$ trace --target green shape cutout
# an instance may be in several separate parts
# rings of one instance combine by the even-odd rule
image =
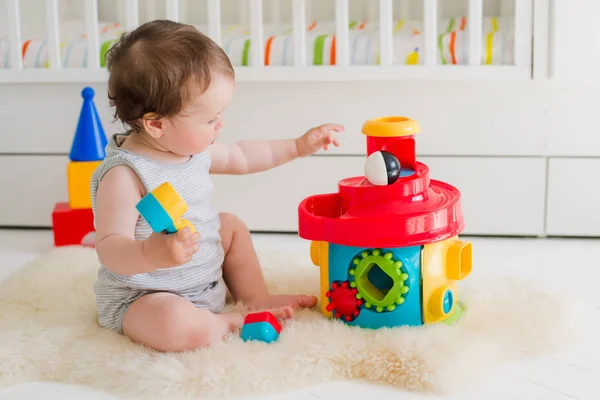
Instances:
[[[396,305],[398,301],[406,291],[402,277],[402,273],[401,269],[396,267],[394,259],[386,259],[384,256],[380,255],[380,251],[375,250],[376,255],[364,255],[355,269],[355,282],[359,293],[366,302],[377,308],[386,308],[391,305]],[[368,272],[376,265],[393,280],[393,285],[385,295],[376,287],[372,284],[368,278]]]

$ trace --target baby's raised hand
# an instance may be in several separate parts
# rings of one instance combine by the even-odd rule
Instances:
[[[167,268],[181,265],[190,261],[195,253],[199,250],[199,245],[198,241],[200,237],[198,232],[193,232],[186,227],[173,234],[154,233],[148,238],[144,244],[144,252],[148,261],[159,268]]]
[[[339,124],[328,123],[308,130],[305,134],[297,139],[296,140],[297,149],[299,158],[311,155],[323,148],[323,149],[328,150],[329,145],[333,144],[337,147],[339,143],[334,134],[336,132],[341,132],[345,129]]]

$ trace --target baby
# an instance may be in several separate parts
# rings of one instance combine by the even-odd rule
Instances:
[[[268,310],[281,320],[292,317],[294,308],[313,307],[317,300],[314,296],[294,295],[273,295],[268,292],[249,232],[241,220],[230,214],[218,214],[209,203],[213,187],[208,174],[248,174],[267,170],[339,143],[333,134],[344,129],[338,124],[327,124],[311,129],[296,139],[242,141],[231,145],[216,143],[222,124],[222,114],[231,100],[234,89],[234,72],[229,60],[221,48],[194,27],[169,21],[152,21],[125,35],[112,47],[107,55],[109,97],[117,118],[130,128],[126,132],[112,136],[106,149],[106,157],[92,176],[91,189],[96,228],[96,249],[101,265],[94,288],[100,325],[124,335],[133,341],[160,351],[183,351],[213,344],[243,325],[244,315],[237,313],[222,313],[228,288],[234,300],[244,303],[254,310]],[[188,204],[188,212],[183,216],[197,228],[194,234],[186,227],[174,234],[154,233],[136,209],[136,205],[143,196],[164,182],[169,182]]]

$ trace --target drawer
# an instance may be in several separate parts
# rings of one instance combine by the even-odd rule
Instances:
[[[569,236],[600,236],[600,212],[598,207],[600,195],[600,159],[593,159],[555,158],[549,160],[547,223],[546,227],[548,235]]]
[[[61,201],[68,201],[66,168],[69,161],[68,156],[0,156],[0,184],[2,195],[0,199],[0,226],[17,226],[34,227],[39,226],[50,227],[52,211],[56,202]]]
[[[469,157],[424,157],[421,161],[429,166],[432,178],[445,181],[461,190],[463,211],[465,219],[465,234],[486,235],[540,236],[544,234],[546,175],[546,160],[542,158],[531,158],[493,157],[489,158]]]

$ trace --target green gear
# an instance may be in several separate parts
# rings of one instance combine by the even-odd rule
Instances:
[[[374,307],[376,312],[392,311],[399,305],[404,302],[404,295],[409,292],[409,288],[405,282],[408,278],[408,274],[402,270],[403,264],[399,261],[395,261],[391,252],[386,253],[382,255],[382,250],[376,249],[372,251],[364,251],[353,259],[353,263],[349,271],[350,277],[350,285],[358,290],[356,298],[365,300],[364,306],[369,309]],[[388,293],[384,294],[368,280],[368,274],[375,265],[376,265],[387,275],[392,279],[393,284]]]

